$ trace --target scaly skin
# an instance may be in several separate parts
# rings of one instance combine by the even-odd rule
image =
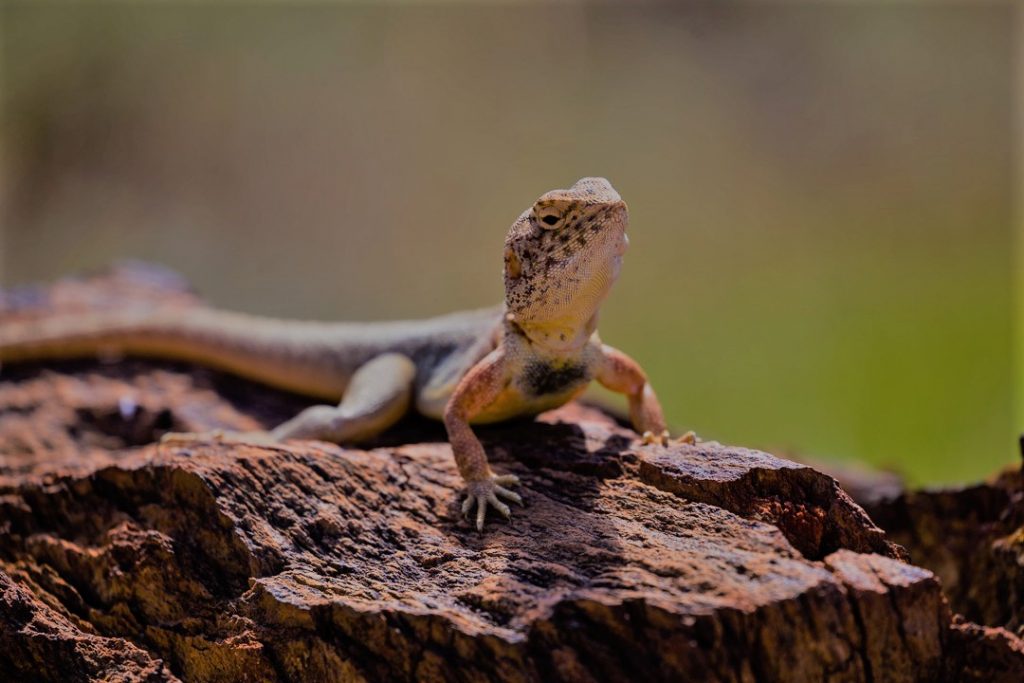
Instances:
[[[563,404],[582,392],[592,379],[628,397],[632,424],[646,443],[664,443],[669,436],[660,404],[641,367],[624,353],[601,343],[596,331],[599,307],[617,278],[628,243],[625,231],[628,221],[627,206],[606,179],[586,177],[567,190],[555,190],[544,195],[512,225],[505,242],[505,316],[502,342],[463,377],[447,404],[444,418],[455,458],[467,486],[466,514],[476,506],[476,526],[482,529],[488,504],[509,517],[509,510],[500,497],[519,502],[519,497],[504,487],[518,482],[512,477],[492,474],[481,445],[469,427],[469,421],[490,421],[543,411]],[[689,432],[682,439],[692,441],[695,437]]]
[[[419,321],[384,323],[328,323],[281,321],[201,308],[96,313],[0,325],[0,362],[91,356],[112,352],[203,363],[289,390],[334,400],[342,398],[339,406],[313,406],[260,439],[316,438],[349,443],[371,437],[393,424],[413,405],[422,414],[444,420],[457,464],[466,485],[465,514],[476,508],[475,523],[482,530],[489,505],[508,518],[510,511],[502,499],[521,503],[521,498],[507,487],[518,483],[516,477],[495,475],[470,425],[535,414],[562,405],[581,393],[592,380],[628,397],[631,422],[646,443],[665,443],[668,435],[661,407],[641,367],[625,354],[600,342],[596,330],[599,307],[617,278],[626,246],[627,207],[606,179],[584,178],[568,189],[548,192],[516,220],[506,236],[504,260],[505,306]],[[174,440],[199,438],[195,435],[173,435]],[[692,431],[681,438],[693,442]]]

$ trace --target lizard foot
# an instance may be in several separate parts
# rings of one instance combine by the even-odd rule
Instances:
[[[499,476],[491,475],[488,479],[467,482],[466,489],[467,497],[462,506],[462,513],[468,516],[469,512],[476,506],[476,526],[478,531],[482,531],[485,519],[488,503],[507,519],[511,519],[511,512],[508,506],[500,500],[498,496],[522,505],[522,499],[518,494],[504,487],[519,484],[519,478],[514,475],[503,475]]]
[[[641,438],[642,445],[657,445],[666,446],[671,443],[680,444],[696,444],[699,439],[693,430],[688,431],[676,439],[671,439],[666,429],[657,435],[650,431],[644,432]]]
[[[645,431],[641,437],[641,443],[644,445],[667,445],[669,441],[669,434],[668,430],[663,430],[659,435],[651,431]]]
[[[680,444],[696,444],[700,440],[696,434],[692,429],[675,439],[675,443]]]
[[[218,429],[207,432],[170,432],[163,435],[160,440],[161,445],[181,445],[206,442],[263,446],[278,445],[279,441],[267,432],[235,432]]]

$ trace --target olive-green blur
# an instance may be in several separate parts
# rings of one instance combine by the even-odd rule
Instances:
[[[6,3],[0,17],[5,195],[0,243],[3,285],[50,279],[129,257],[160,262],[183,272],[210,301],[223,307],[290,317],[377,319],[425,316],[500,300],[503,233],[541,193],[592,174],[609,178],[629,205],[631,249],[601,319],[602,338],[634,355],[649,373],[673,424],[710,439],[815,457],[860,460],[902,471],[918,484],[981,478],[1016,458],[1011,331],[1014,10],[1009,6],[881,3],[652,6],[492,6],[482,3],[352,6],[117,4],[95,6]]]

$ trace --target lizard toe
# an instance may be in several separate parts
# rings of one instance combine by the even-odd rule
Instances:
[[[501,515],[507,519],[511,519],[511,511],[509,507],[499,500],[495,492],[491,492],[486,499],[488,503],[498,511]]]
[[[521,496],[515,492],[509,490],[499,485],[495,485],[495,491],[496,495],[508,500],[512,501],[519,505],[524,505]]]
[[[696,444],[699,439],[694,431],[690,430],[676,439],[674,443],[681,444]]]
[[[518,478],[513,475],[506,475],[501,477],[492,476],[486,479],[468,482],[466,488],[467,497],[463,502],[461,507],[463,515],[468,516],[476,507],[475,524],[478,530],[482,530],[485,522],[488,507],[492,508],[507,519],[511,519],[511,510],[501,497],[521,505],[523,501],[518,494],[503,487],[497,482],[502,481],[509,485],[514,482],[518,482]]]
[[[659,445],[664,446],[669,443],[669,434],[667,430],[663,430],[661,433],[657,434],[651,431],[645,431],[641,437],[641,443],[645,445]]]
[[[476,498],[477,507],[476,522],[476,527],[478,532],[483,530],[486,513],[487,503],[486,498]]]

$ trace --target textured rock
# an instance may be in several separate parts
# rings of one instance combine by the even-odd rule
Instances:
[[[985,627],[957,618],[949,636],[946,680],[964,683],[1018,683],[1024,679],[1024,641],[1002,628]]]
[[[1024,635],[1024,475],[1021,470],[1008,470],[990,482],[972,486],[942,490],[908,491],[892,499],[879,501],[870,506],[872,517],[889,531],[890,537],[909,548],[915,562],[930,569],[940,577],[953,609],[972,621],[989,626],[1002,626]]]
[[[630,432],[596,409],[573,405],[531,421],[480,430],[497,470],[519,474],[526,503],[511,523],[491,522],[481,535],[458,515],[459,480],[439,426],[411,419],[368,449],[347,449],[308,441],[271,448],[209,441],[161,446],[152,444],[166,430],[252,429],[282,420],[307,402],[203,369],[135,361],[117,364],[77,363],[4,368],[0,388],[0,671],[12,677],[57,680],[468,680],[954,681],[967,671],[978,680],[1024,667],[1024,652],[1014,635],[953,620],[935,574],[902,561],[905,556],[831,479],[813,469],[758,452],[709,443],[665,448],[638,446]],[[100,294],[89,294],[90,282],[76,281],[71,300],[99,306],[110,296],[121,305],[159,294],[160,287],[122,296],[119,276]],[[6,316],[38,315],[64,306],[44,289],[29,297],[8,299]]]
[[[10,677],[31,680],[43,677],[53,680],[78,680],[93,678],[110,681],[163,680],[176,680],[157,658],[123,638],[98,636],[89,623],[66,614],[62,607],[52,608],[37,596],[29,587],[39,590],[29,576],[21,576],[22,584],[0,570],[0,671]]]
[[[906,485],[902,476],[895,472],[883,469],[879,469],[862,462],[826,460],[809,457],[804,454],[787,452],[773,452],[777,456],[798,462],[829,475],[859,504],[867,508],[882,502],[896,498],[904,492]]]

